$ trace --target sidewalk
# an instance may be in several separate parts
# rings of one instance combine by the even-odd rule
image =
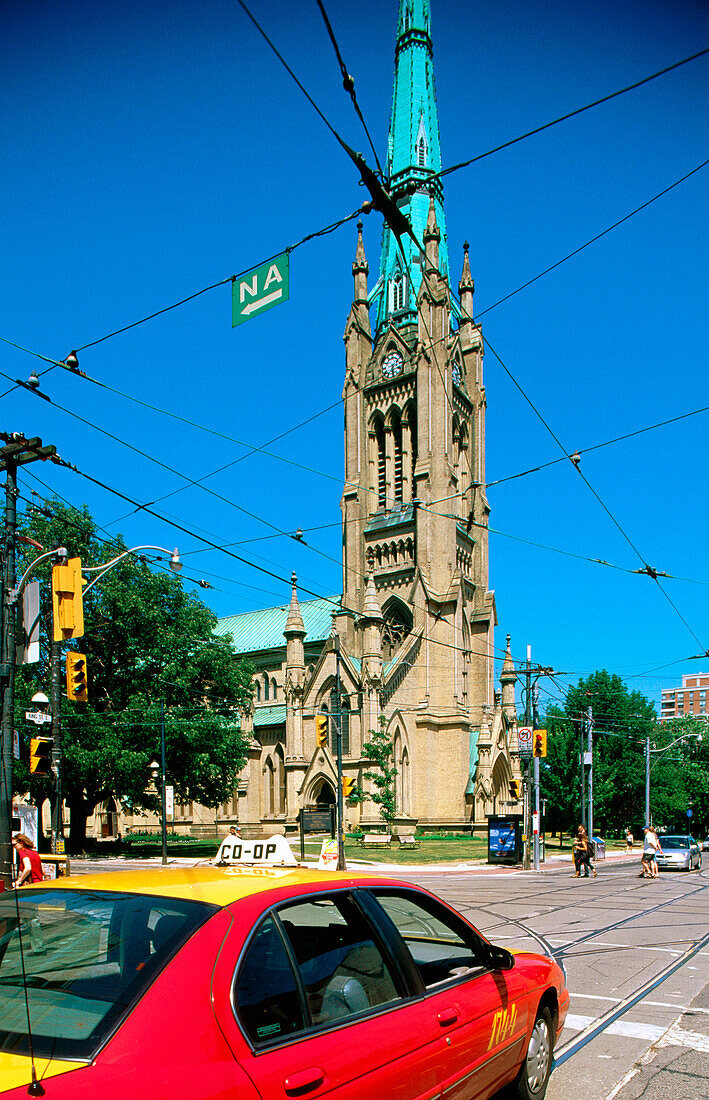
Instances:
[[[553,853],[540,867],[539,872],[529,871],[525,872],[521,864],[509,865],[488,864],[485,859],[479,859],[459,862],[407,864],[358,859],[347,859],[348,870],[356,869],[369,870],[375,873],[407,872],[439,874],[470,874],[480,876],[503,876],[558,873],[571,873],[572,857],[570,853]],[[607,852],[605,859],[595,863],[599,877],[603,874],[603,868],[610,865],[640,863],[640,849],[631,852],[619,851]]]

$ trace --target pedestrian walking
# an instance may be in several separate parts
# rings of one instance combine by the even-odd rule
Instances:
[[[573,856],[575,867],[575,877],[588,877],[592,871],[593,877],[597,877],[597,872],[592,862],[593,852],[592,846],[585,829],[582,825],[579,825],[573,844]]]
[[[625,832],[626,846],[626,852],[632,851],[634,842],[634,838],[632,833],[628,827]]]
[[[12,845],[18,860],[18,875],[14,882],[15,887],[21,887],[23,883],[29,879],[30,883],[42,882],[44,877],[40,855],[35,849],[32,840],[22,833],[16,833],[12,838]]]
[[[658,878],[659,871],[656,860],[656,856],[663,853],[662,851],[659,839],[655,831],[649,823],[643,829],[644,836],[642,858],[641,856],[642,872],[642,876],[649,878]]]

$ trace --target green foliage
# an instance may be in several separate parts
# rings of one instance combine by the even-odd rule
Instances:
[[[368,796],[371,801],[378,805],[380,815],[388,826],[396,815],[394,783],[397,771],[393,763],[393,741],[386,732],[386,720],[383,716],[378,730],[370,730],[370,740],[363,745],[362,755],[372,761],[377,770],[366,770],[363,775],[371,781],[375,789]]]
[[[104,575],[86,595],[84,602],[85,636],[68,644],[87,655],[89,703],[62,703],[63,792],[72,812],[71,848],[79,851],[85,838],[80,823],[98,804],[112,797],[140,811],[157,808],[156,794],[147,789],[150,761],[160,758],[161,699],[164,706],[167,776],[179,801],[195,800],[213,808],[229,798],[246,759],[247,743],[240,730],[239,709],[251,702],[251,668],[235,660],[228,639],[214,637],[215,616],[197,597],[185,591],[175,574],[152,570],[138,555],[129,555]],[[44,509],[30,512],[20,532],[40,542],[48,550],[63,545],[86,566],[106,563],[127,549],[119,536],[107,542],[100,538],[87,508],[80,511],[54,500]],[[23,713],[33,693],[41,689],[50,696],[51,565],[42,562],[34,574],[41,582],[43,622],[40,663],[19,670],[16,682],[16,712]],[[14,789],[29,790],[38,802],[51,793],[49,780],[30,778],[25,763],[16,762]],[[18,555],[18,578],[40,551],[25,545]],[[18,721],[26,747],[30,734],[22,718]]]
[[[644,822],[645,790],[645,750],[648,737],[651,745],[651,814],[654,822],[671,830],[688,830],[687,808],[693,808],[692,828],[700,833],[709,830],[709,743],[686,735],[705,731],[704,720],[682,719],[658,725],[653,704],[640,692],[628,689],[619,676],[600,670],[569,689],[563,709],[550,707],[545,720],[548,733],[548,757],[541,763],[540,776],[542,796],[547,799],[546,828],[572,830],[581,820],[581,786],[579,756],[587,747],[587,722],[589,706],[593,711],[594,785],[594,831],[599,834],[620,835],[627,826],[638,837]],[[687,738],[665,754],[663,750],[678,738]]]

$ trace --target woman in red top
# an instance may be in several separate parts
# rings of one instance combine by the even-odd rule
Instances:
[[[40,855],[35,849],[33,843],[25,834],[17,833],[12,838],[12,844],[17,856],[20,870],[14,886],[19,887],[28,879],[32,883],[43,882],[43,873]]]

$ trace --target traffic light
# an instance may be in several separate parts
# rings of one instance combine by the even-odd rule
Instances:
[[[66,564],[53,566],[52,573],[53,616],[54,625],[53,640],[56,642],[71,638],[83,636],[84,632],[83,609],[83,583],[80,558],[68,559]]]
[[[351,796],[355,787],[355,779],[351,777],[342,777],[342,790],[344,798],[347,798]]]
[[[53,738],[49,737],[37,737],[31,739],[30,746],[30,772],[35,775],[40,776],[48,776],[51,772],[51,758],[53,743]]]
[[[510,797],[512,801],[519,801],[519,781],[514,778],[510,779],[509,787]]]
[[[533,731],[533,753],[534,757],[546,757],[547,753],[547,733],[546,729],[539,729]]]
[[[87,666],[87,655],[70,650],[66,654],[66,669],[67,699],[77,701],[86,702],[88,697]]]
[[[316,742],[318,747],[323,747],[327,745],[328,723],[328,717],[325,715],[318,715],[316,718]]]

